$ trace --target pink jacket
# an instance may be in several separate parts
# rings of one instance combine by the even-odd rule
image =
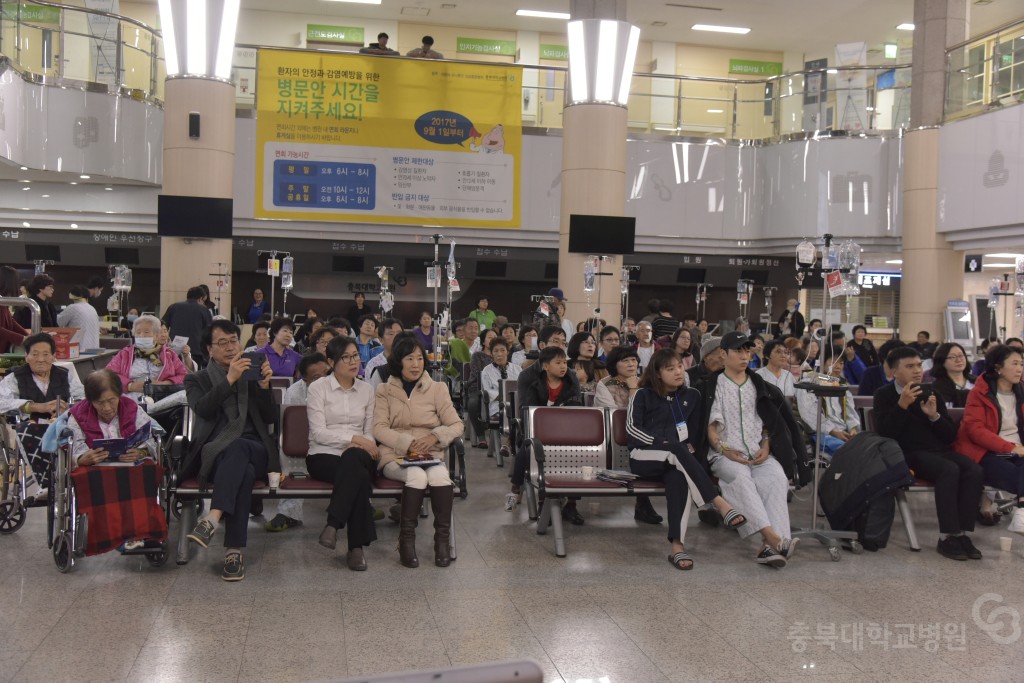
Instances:
[[[168,381],[173,384],[183,384],[185,376],[189,373],[186,368],[175,352],[165,344],[161,349],[160,354],[163,366],[157,381]],[[132,379],[130,374],[134,359],[134,346],[129,346],[120,350],[110,361],[106,368],[118,375],[125,388]]]

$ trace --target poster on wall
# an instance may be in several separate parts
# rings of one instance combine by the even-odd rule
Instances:
[[[521,161],[521,68],[514,65],[442,63],[427,61],[395,60],[370,56],[259,50],[258,62],[255,217],[260,218],[510,228],[519,228],[519,174],[516,163]]]
[[[815,73],[807,73],[804,78],[803,105],[803,130],[820,130],[825,128],[825,120],[827,112],[826,104],[828,99],[827,88],[827,76],[824,70],[828,67],[828,58],[822,58],[804,62],[804,71],[821,70]]]
[[[867,96],[868,72],[864,70],[840,71],[836,76],[836,109],[839,127],[849,131],[863,131],[868,128],[868,100]],[[836,65],[840,67],[863,66],[867,64],[867,45],[863,42],[836,44]]]

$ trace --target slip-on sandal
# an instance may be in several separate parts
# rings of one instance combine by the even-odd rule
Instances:
[[[731,508],[722,518],[724,523],[730,528],[735,529],[746,523],[747,521],[743,514]]]
[[[694,565],[694,560],[687,552],[679,552],[668,556],[668,561],[677,569],[685,571],[692,570]],[[681,566],[683,562],[689,562],[689,564]]]

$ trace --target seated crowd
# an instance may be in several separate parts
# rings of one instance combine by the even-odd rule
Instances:
[[[55,363],[55,341],[46,333],[25,338],[27,362],[0,381],[0,409],[44,421],[68,411],[74,470],[105,464],[109,454],[94,442],[107,438],[128,438],[151,421],[139,404],[149,386],[182,387],[193,418],[191,439],[177,475],[213,492],[208,508],[186,538],[205,549],[223,532],[225,581],[242,580],[250,514],[263,510],[253,487],[280,472],[287,476],[304,469],[311,478],[333,486],[318,544],[334,550],[340,529],[346,529],[347,565],[354,572],[368,569],[364,549],[377,539],[375,521],[384,517],[370,502],[377,477],[401,482],[400,501],[391,514],[399,526],[398,557],[404,567],[418,567],[416,533],[420,511],[428,495],[434,518],[434,564],[451,565],[451,523],[456,488],[446,463],[448,446],[464,435],[463,409],[472,434],[480,437],[499,416],[502,381],[515,382],[517,411],[534,406],[583,406],[625,409],[630,471],[665,487],[669,563],[684,571],[695,565],[684,543],[690,507],[710,507],[741,538],[751,538],[754,561],[783,568],[795,555],[787,499],[791,484],[805,485],[811,477],[805,439],[819,439],[826,462],[865,428],[850,389],[841,396],[820,397],[798,384],[825,380],[872,396],[876,432],[897,441],[914,476],[934,485],[940,555],[957,560],[982,558],[968,535],[976,525],[1000,521],[984,486],[1011,493],[1017,502],[1010,529],[1024,535],[1024,343],[987,341],[985,358],[969,370],[967,352],[956,343],[933,344],[925,332],[912,345],[890,339],[877,350],[858,324],[848,342],[841,333],[822,334],[817,319],[807,324],[791,300],[775,338],[749,333],[746,320],[737,319],[737,330],[715,337],[697,316],[673,317],[672,301],[651,302],[651,315],[621,329],[597,319],[574,325],[565,319],[561,291],[552,289],[556,304],[527,324],[516,327],[490,309],[483,296],[469,317],[452,323],[452,336],[442,342],[433,316],[425,311],[409,332],[400,319],[378,315],[358,297],[348,319],[318,320],[313,310],[300,328],[288,318],[263,319],[262,293],[254,297],[252,338],[243,346],[240,327],[216,317],[202,331],[196,345],[172,348],[167,324],[150,315],[130,319],[132,345],[117,352],[107,368],[79,382],[76,373]],[[286,462],[279,449],[279,405],[306,407],[309,429],[305,463]],[[505,508],[513,512],[523,496],[531,453],[506,435],[499,450],[514,461]],[[302,499],[281,499],[265,530],[283,531],[303,524]],[[40,431],[29,430],[30,464],[43,489],[50,485],[49,459],[39,451]],[[152,438],[118,456],[118,460],[157,468]],[[663,524],[648,495],[636,495],[634,519],[647,524]],[[447,381],[433,380],[429,366],[438,348],[445,354]],[[571,497],[561,508],[562,519],[579,526],[586,522]],[[276,402],[271,386],[275,376],[293,382]],[[166,526],[145,536],[121,541],[145,542],[166,533]],[[960,426],[949,416],[951,408],[966,408]],[[461,395],[449,390],[466,367]],[[82,486],[109,486],[96,477]],[[104,535],[118,540],[115,527]]]

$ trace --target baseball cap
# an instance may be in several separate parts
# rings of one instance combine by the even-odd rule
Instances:
[[[704,341],[701,347],[701,358],[705,357],[719,348],[722,340],[722,337],[710,337]]]
[[[565,296],[563,290],[559,288],[551,288],[548,292],[548,296],[554,297],[560,300],[564,300]]]
[[[720,345],[724,350],[734,350],[744,348],[752,348],[754,345],[750,338],[745,334],[741,332],[734,331],[726,334],[722,337]]]

